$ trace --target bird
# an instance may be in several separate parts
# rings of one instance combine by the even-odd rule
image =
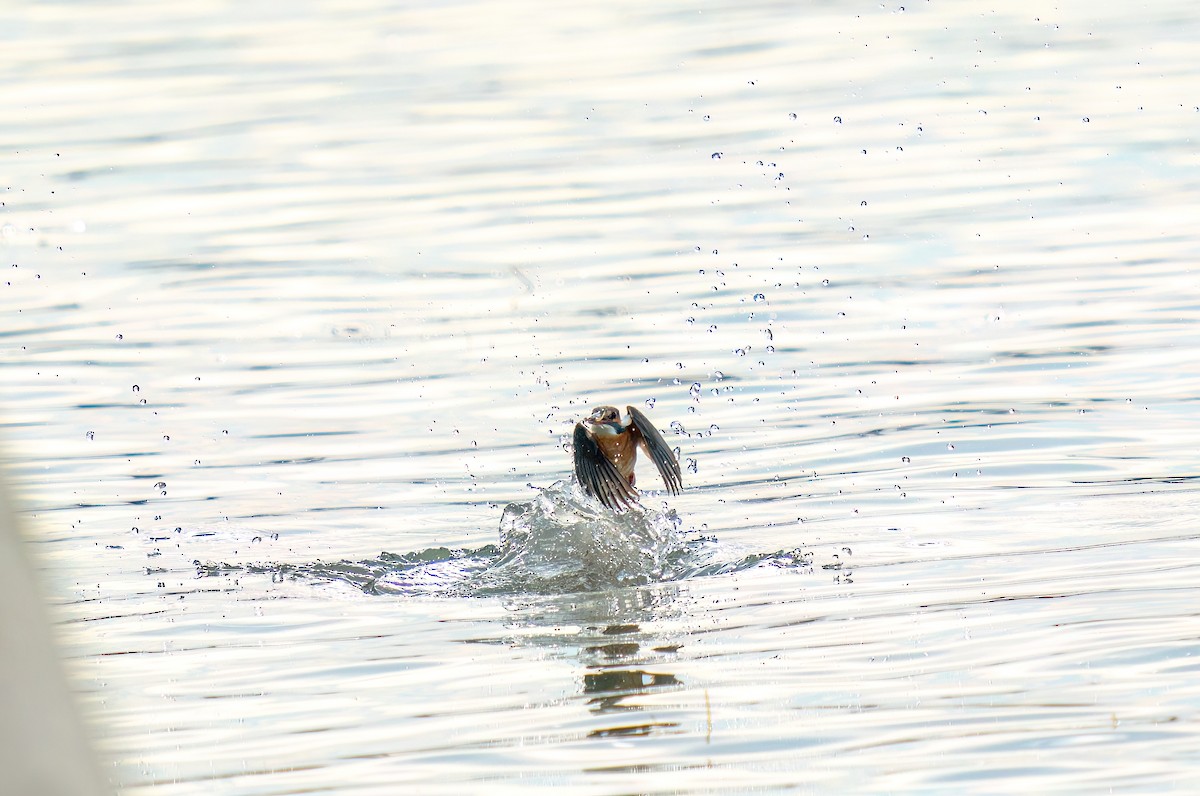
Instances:
[[[574,467],[578,481],[585,491],[599,500],[605,507],[617,511],[629,510],[638,500],[634,469],[639,446],[655,464],[669,494],[678,494],[682,487],[681,471],[676,457],[658,430],[641,411],[631,406],[627,406],[627,418],[624,422],[616,406],[595,406],[590,416],[575,425],[573,436]]]

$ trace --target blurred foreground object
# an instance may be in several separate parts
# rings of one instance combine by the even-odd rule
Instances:
[[[16,796],[99,796],[110,792],[101,782],[98,768],[63,673],[43,600],[22,536],[18,532],[16,515],[0,470],[0,793]]]

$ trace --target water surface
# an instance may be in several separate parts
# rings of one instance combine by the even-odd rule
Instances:
[[[128,794],[443,793],[559,790],[577,793],[1187,791],[1200,774],[1197,490],[1200,207],[1194,53],[1200,22],[1189,6],[854,4],[416,6],[365,1],[349,6],[38,4],[0,32],[6,122],[0,129],[1,427],[8,465],[56,604],[67,655],[113,782]],[[686,491],[644,498],[653,534],[614,554],[620,533],[501,538],[505,506],[536,501],[570,473],[569,430],[596,403],[642,407],[680,451]]]

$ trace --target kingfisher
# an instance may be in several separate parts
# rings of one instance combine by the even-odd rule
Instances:
[[[619,511],[631,508],[638,500],[634,469],[639,446],[654,463],[670,495],[678,494],[682,487],[681,472],[675,455],[658,430],[640,410],[628,405],[625,420],[615,406],[598,406],[593,409],[591,415],[575,425],[573,439],[575,474],[582,487],[609,509]]]

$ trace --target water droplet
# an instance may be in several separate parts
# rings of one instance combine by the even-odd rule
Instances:
[[[677,421],[673,421],[669,424],[669,428],[677,435],[686,435],[687,433],[683,425]]]
[[[701,391],[701,384],[698,382],[694,382],[689,389],[690,396],[694,399],[698,399],[699,395]]]
[[[1083,123],[1090,123],[1090,118],[1088,117],[1083,117],[1082,120]]]
[[[868,201],[864,200],[862,202],[861,200],[860,206],[865,207],[869,204],[866,202]]]
[[[649,409],[653,409],[655,405],[656,399],[652,397],[645,400],[645,404]]]
[[[797,114],[793,112],[794,113],[789,113],[789,118],[793,120],[797,120],[798,116]]]
[[[132,392],[140,392],[140,386],[136,384],[132,386]]]
[[[905,463],[911,463],[911,458],[907,456],[902,456],[901,462]]]
[[[955,450],[955,447],[953,443],[948,443],[947,446],[947,451],[951,451]]]
[[[711,159],[721,159],[722,157],[722,153],[720,152],[713,152],[711,155]]]
[[[733,351],[737,356],[742,357],[746,356],[746,349],[738,348]]]
[[[709,121],[711,120],[711,116],[707,114],[706,113],[703,117],[704,122],[705,121]]]
[[[842,124],[842,118],[839,116],[835,116],[833,119],[834,123],[838,124]]]
[[[698,472],[698,464],[696,459],[688,457],[686,461],[686,467],[689,472],[694,474],[694,473]]]
[[[768,345],[766,348],[767,353],[774,353],[776,348],[772,345]]]
[[[123,334],[118,333],[116,336],[116,339],[119,340],[123,340]]]
[[[822,279],[821,285],[825,286],[829,286],[830,285],[830,281],[827,277],[826,279]]]
[[[93,431],[87,431],[85,435],[88,440],[94,440],[95,436],[95,432]]]
[[[715,381],[720,381],[725,378],[725,374],[721,371],[718,370],[713,372],[713,377]]]
[[[170,439],[169,435],[163,435],[163,440],[166,441],[170,441]]]
[[[767,300],[763,293],[756,293],[753,297],[754,302],[759,302]]]

